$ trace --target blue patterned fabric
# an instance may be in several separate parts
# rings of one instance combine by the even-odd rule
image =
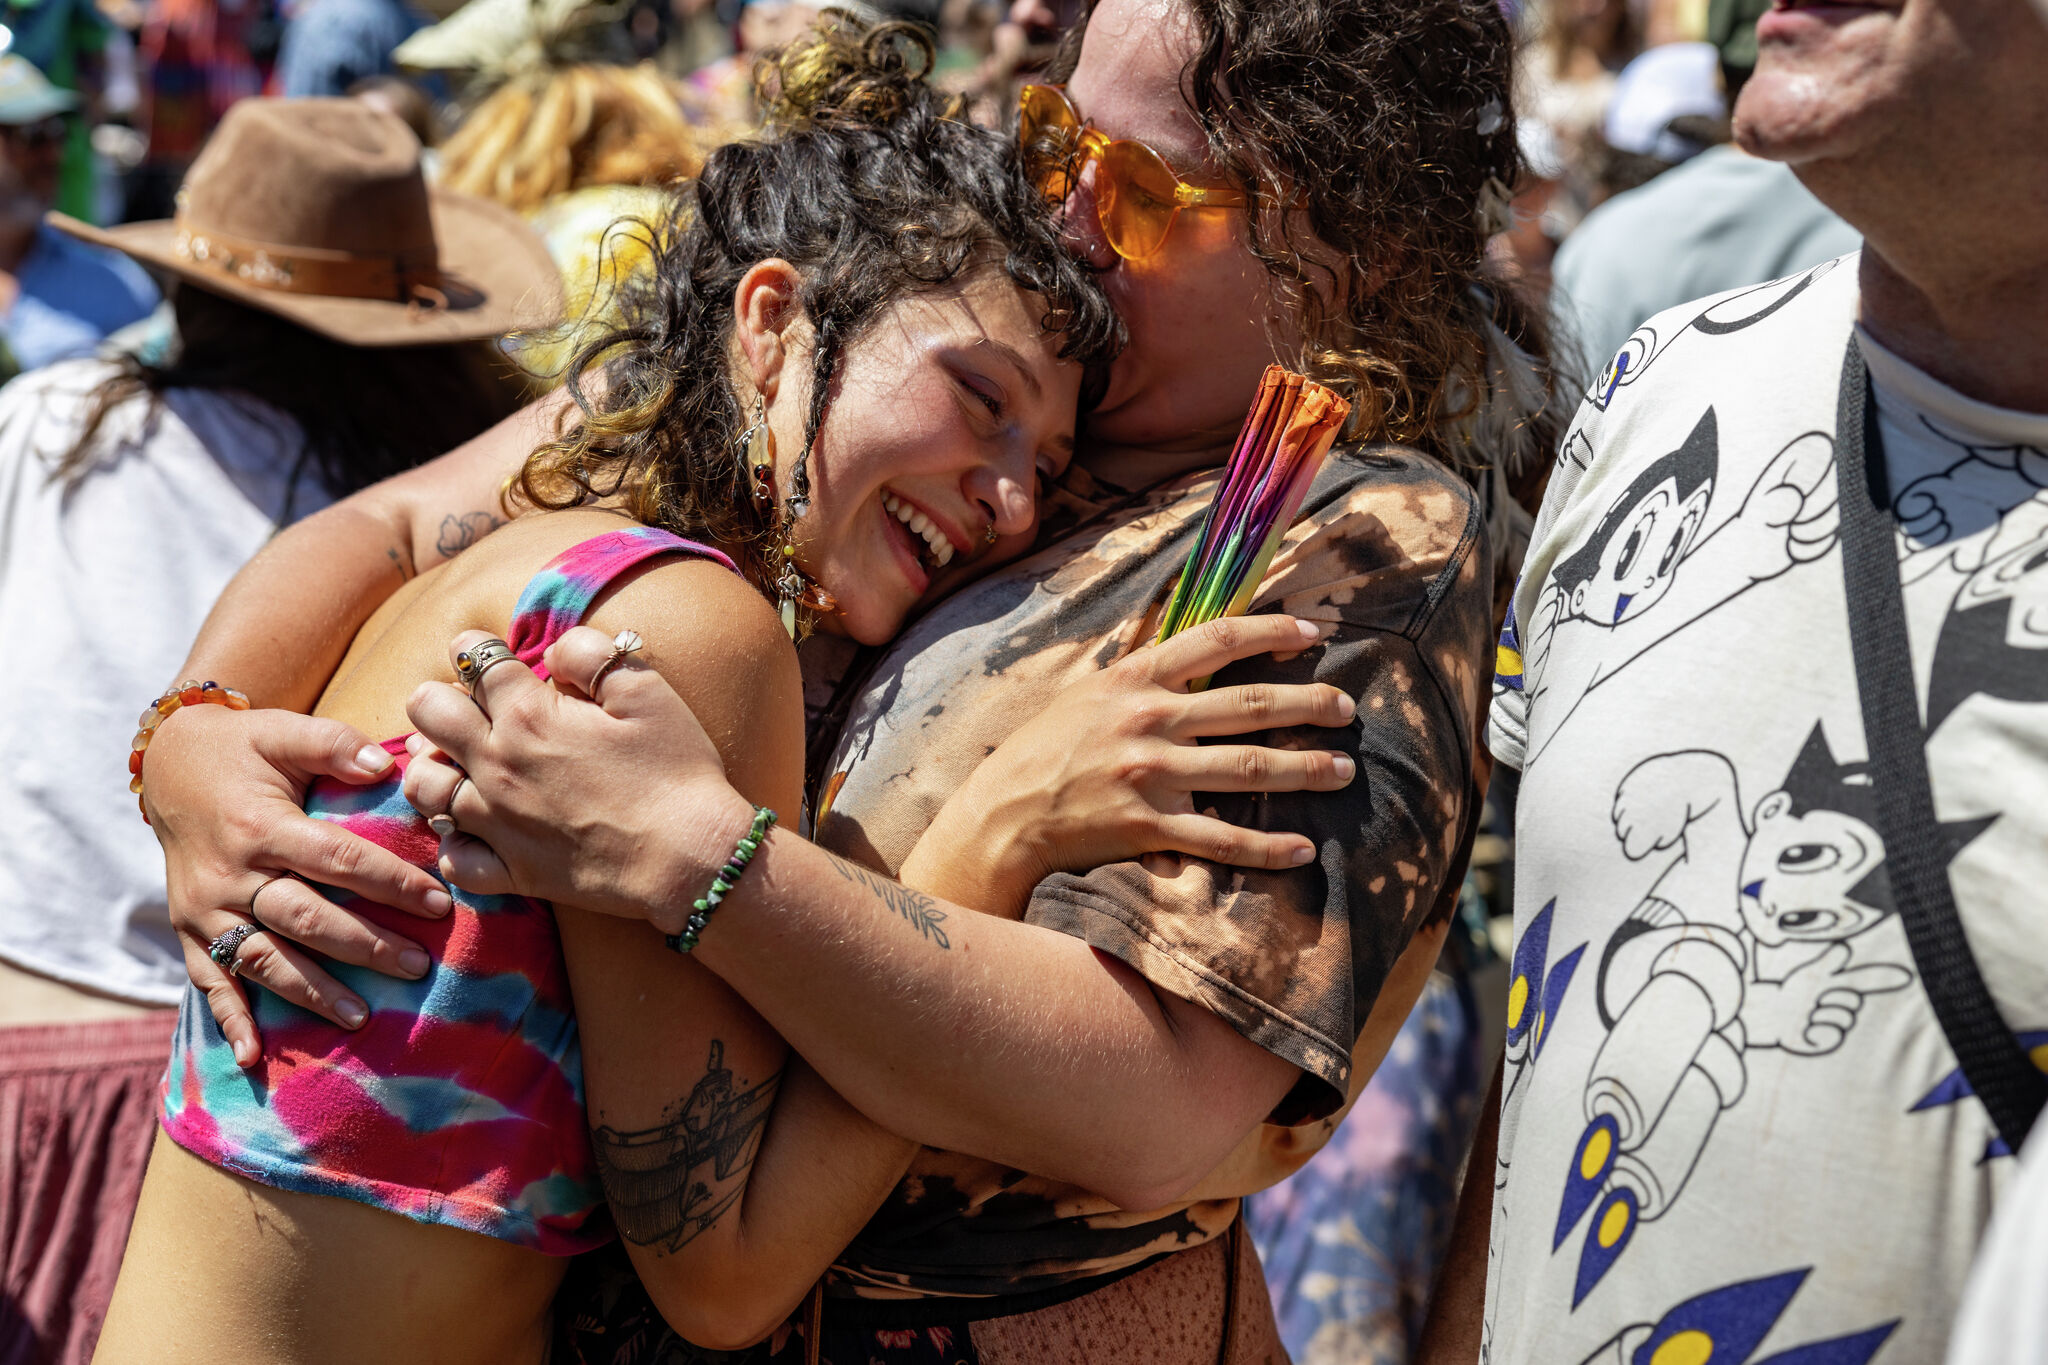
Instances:
[[[1457,1196],[1457,1175],[1474,1132],[1483,1087],[1478,1016],[1469,981],[1434,973],[1388,1055],[1326,1147],[1290,1179],[1245,1201],[1245,1221],[1262,1258],[1283,1339],[1296,1365],[1402,1365],[1419,1334],[1434,1274],[1448,1242]]]

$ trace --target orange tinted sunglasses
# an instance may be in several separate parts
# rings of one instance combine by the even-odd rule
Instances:
[[[1196,187],[1181,179],[1158,153],[1140,141],[1110,138],[1084,121],[1059,86],[1026,84],[1019,95],[1019,138],[1027,171],[1052,202],[1065,202],[1090,160],[1098,162],[1094,190],[1099,221],[1108,244],[1124,259],[1141,260],[1157,254],[1182,208],[1243,207],[1248,201],[1242,190]]]

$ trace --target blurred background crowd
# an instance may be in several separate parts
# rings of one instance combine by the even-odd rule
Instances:
[[[602,315],[609,278],[645,266],[644,242],[612,225],[660,211],[662,187],[696,172],[708,150],[756,126],[753,58],[804,30],[825,0],[473,0],[458,9],[442,0],[0,0],[0,379],[90,355],[123,366],[145,386],[237,388],[334,437],[320,455],[319,494],[262,500],[276,524],[472,435],[559,372],[570,336],[531,332],[490,343],[512,360],[461,402],[401,402],[403,387],[435,380],[443,397],[476,387],[415,360],[355,373],[368,340],[330,318],[304,322],[330,344],[315,357],[274,322],[209,293],[166,297],[181,271],[143,268],[192,257],[190,241],[152,255],[121,227],[175,219],[186,174],[232,105],[254,95],[356,99],[399,117],[418,139],[427,180],[523,217],[561,277],[568,318]],[[1527,173],[1519,185],[1491,185],[1482,205],[1500,270],[1553,320],[1561,348],[1587,376],[1601,371],[1642,318],[1688,299],[1779,276],[1857,247],[1856,234],[1813,199],[1784,166],[1750,158],[1729,143],[1729,105],[1756,57],[1752,26],[1768,0],[1502,0],[1523,33],[1518,109]],[[1250,1214],[1291,1354],[1299,1362],[1406,1360],[1419,1327],[1503,1021],[1499,1017],[1512,882],[1511,791],[1498,783],[1467,887],[1464,926],[1389,1058],[1331,1144],[1294,1179],[1255,1198]],[[835,0],[833,8],[921,23],[937,40],[936,80],[964,96],[970,116],[997,126],[1012,117],[1016,87],[1047,62],[1082,0]],[[212,596],[195,583],[195,611]]]

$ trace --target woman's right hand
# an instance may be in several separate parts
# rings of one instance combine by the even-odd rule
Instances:
[[[1292,655],[1313,647],[1320,636],[1316,624],[1281,614],[1219,619],[1137,651],[1057,695],[1040,714],[1013,732],[948,800],[901,870],[904,882],[994,914],[1018,912],[1036,883],[1057,871],[1084,871],[1151,853],[1176,852],[1239,866],[1272,869],[1300,866],[1315,857],[1315,846],[1301,834],[1245,828],[1197,811],[1193,797],[1202,792],[1332,791],[1349,785],[1356,761],[1340,749],[1274,747],[1268,743],[1199,743],[1211,739],[1304,726],[1349,727],[1356,709],[1351,698],[1329,684],[1250,684],[1190,692],[1189,684],[1239,660],[1261,654]]]
[[[216,706],[188,706],[165,718],[152,737],[145,765],[144,800],[166,860],[169,911],[192,981],[204,994],[241,1067],[255,1064],[261,1047],[240,981],[208,958],[208,943],[237,924],[257,923],[236,957],[239,975],[346,1028],[360,1026],[367,1014],[365,1003],[320,967],[311,952],[397,977],[423,976],[429,961],[417,944],[327,900],[306,883],[316,882],[429,919],[447,914],[453,901],[435,876],[334,824],[307,816],[301,806],[306,786],[317,776],[364,784],[389,775],[391,757],[348,725],[281,710],[230,711]]]

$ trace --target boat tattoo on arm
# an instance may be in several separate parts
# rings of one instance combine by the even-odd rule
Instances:
[[[932,897],[894,881],[874,874],[835,855],[829,855],[832,864],[843,879],[868,890],[927,939],[943,950],[951,948],[949,937],[942,926],[948,916]]]
[[[722,1039],[710,1041],[707,1071],[687,1096],[670,1106],[659,1124],[642,1130],[621,1130],[602,1124],[592,1133],[595,1158],[617,1228],[628,1241],[672,1254],[712,1226],[741,1197],[783,1074],[781,1069],[756,1086],[742,1090],[724,1064]]]

